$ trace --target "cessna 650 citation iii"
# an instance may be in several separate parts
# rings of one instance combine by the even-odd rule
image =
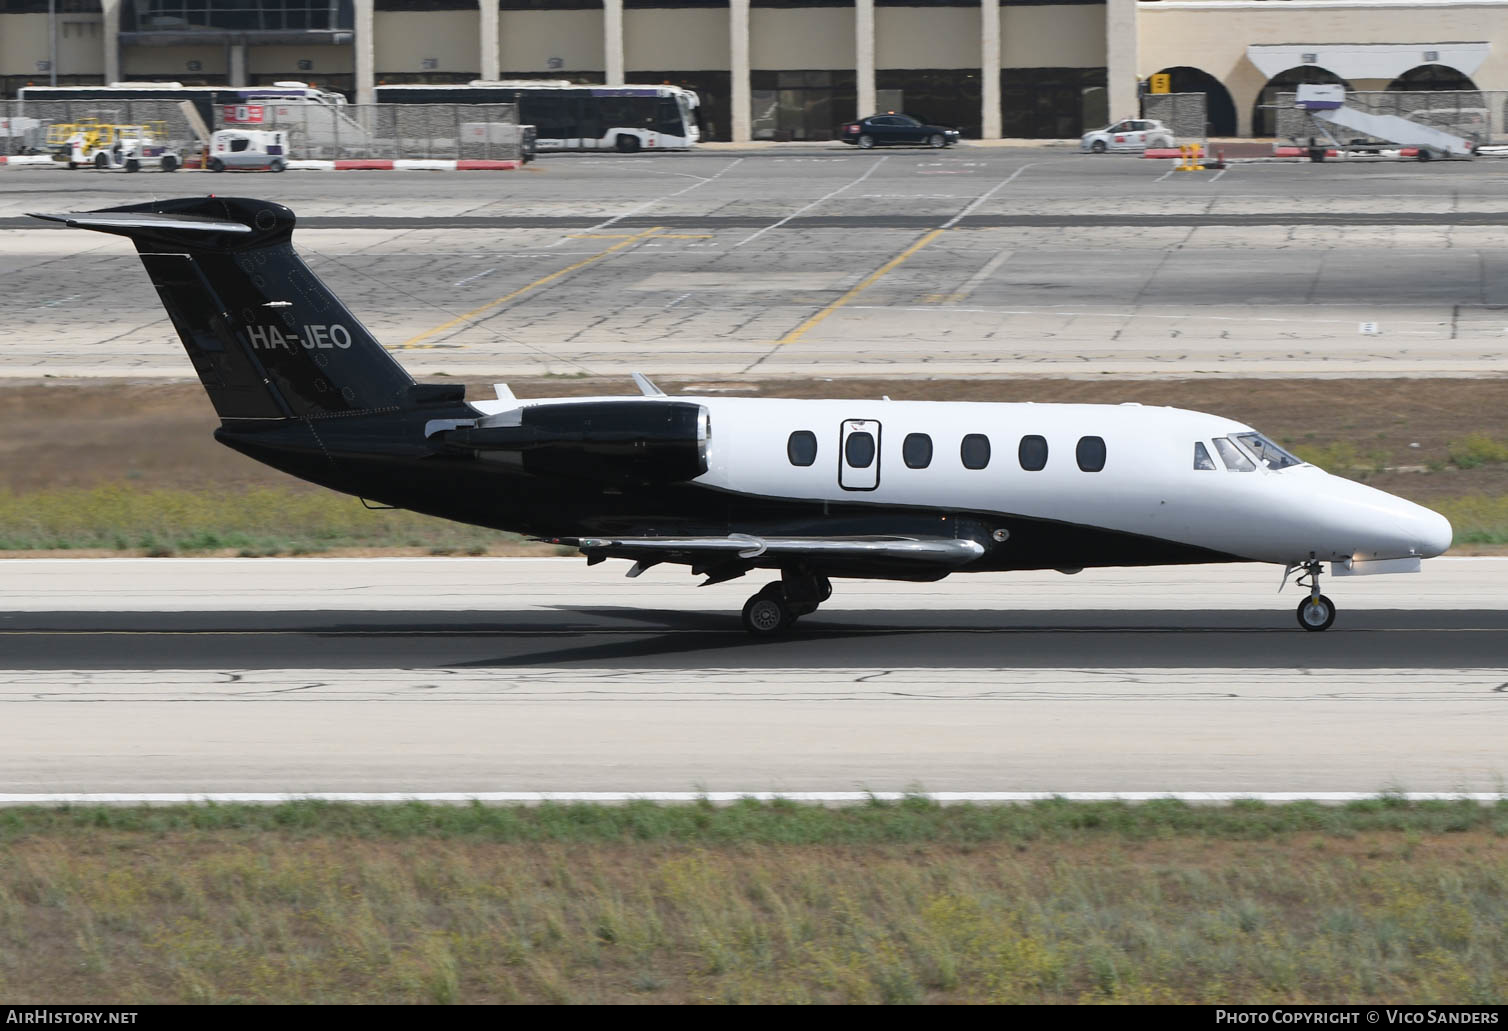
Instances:
[[[463,385],[417,384],[298,257],[290,243],[295,217],[287,207],[250,198],[185,198],[40,218],[131,238],[221,420],[217,440],[276,469],[360,498],[576,547],[593,564],[612,557],[632,560],[631,577],[658,563],[679,563],[716,584],[761,568],[780,572],[743,607],[743,624],[755,635],[775,635],[830,597],[832,576],[932,581],[961,572],[1252,561],[1280,564],[1310,591],[1297,608],[1298,625],[1312,632],[1330,627],[1336,608],[1318,589],[1323,562],[1337,575],[1413,571],[1451,545],[1451,525],[1435,512],[1305,464],[1251,428],[1215,415],[1140,405],[1018,404],[666,396],[639,375],[640,396],[518,400],[503,386],[495,400],[465,401]]]

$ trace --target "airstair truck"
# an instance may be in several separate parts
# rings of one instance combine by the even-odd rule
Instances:
[[[1426,161],[1436,157],[1472,157],[1476,146],[1472,140],[1400,116],[1371,113],[1345,106],[1345,86],[1338,84],[1301,84],[1297,86],[1296,106],[1308,112],[1327,134],[1330,142],[1341,152],[1349,149],[1337,140],[1330,127],[1341,127],[1372,138],[1396,144],[1403,148],[1416,148],[1418,160]]]

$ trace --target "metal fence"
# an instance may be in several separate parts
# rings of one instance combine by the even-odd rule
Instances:
[[[1482,145],[1508,144],[1508,91],[1398,91],[1348,91],[1345,105],[1371,114],[1395,115],[1465,138]],[[1279,140],[1307,141],[1310,136],[1325,140],[1327,132],[1345,132],[1325,123],[1316,122],[1308,112],[1296,108],[1296,93],[1279,93],[1276,102],[1276,135]]]
[[[524,136],[515,104],[364,105],[330,106],[318,104],[270,102],[216,110],[214,128],[274,129],[288,131],[292,159],[370,158],[465,159],[518,159],[523,156]],[[182,154],[196,152],[199,142],[177,101],[108,99],[0,101],[0,155],[45,153],[47,130],[51,125],[92,121],[123,125],[161,122],[166,140]]]
[[[1180,144],[1208,143],[1207,96],[1204,92],[1188,93],[1148,94],[1144,96],[1142,105],[1143,117],[1160,121],[1172,131]]]

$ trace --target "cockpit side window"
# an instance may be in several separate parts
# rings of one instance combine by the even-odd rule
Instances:
[[[1203,442],[1196,441],[1194,445],[1194,452],[1193,469],[1198,470],[1213,470],[1217,469]]]
[[[1258,432],[1250,432],[1233,435],[1234,439],[1262,465],[1269,469],[1281,469],[1303,464],[1301,460],[1288,452]]]
[[[1228,439],[1223,437],[1217,437],[1212,440],[1227,471],[1255,471],[1255,464]]]

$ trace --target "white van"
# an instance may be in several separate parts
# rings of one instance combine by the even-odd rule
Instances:
[[[288,135],[286,131],[271,130],[225,129],[212,133],[206,167],[209,171],[222,172],[228,169],[264,169],[280,173],[287,167]]]

